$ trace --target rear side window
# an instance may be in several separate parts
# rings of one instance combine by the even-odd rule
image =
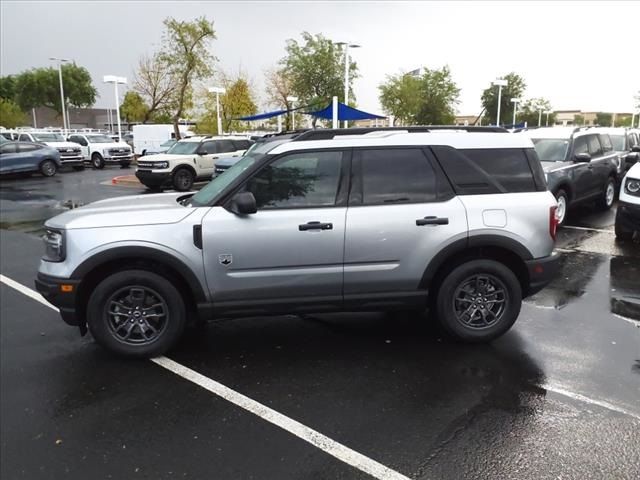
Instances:
[[[612,145],[611,140],[608,134],[600,134],[599,136],[602,147],[603,152],[609,152],[613,150],[613,146]]]
[[[437,196],[436,183],[436,177],[429,161],[421,149],[373,149],[371,150],[361,150],[354,152],[354,160],[356,167],[361,173],[361,192],[353,194],[350,203],[369,205],[379,205],[405,203],[422,203],[435,201]]]
[[[251,143],[250,141],[246,140],[233,140],[233,142],[235,146],[235,150],[246,150],[250,147]]]
[[[40,148],[36,145],[32,144],[18,144],[18,152],[20,153],[31,152],[39,149]]]
[[[236,151],[236,148],[234,144],[231,140],[221,140],[217,142],[218,144],[218,149],[219,149],[218,153],[230,153]]]
[[[10,143],[8,144],[2,145],[0,148],[0,154],[3,154],[16,153],[17,149],[17,147],[15,143]]]
[[[219,153],[218,148],[217,142],[213,141],[208,141],[210,142],[206,142],[202,143],[201,148],[202,149],[207,153],[205,154],[212,154]]]
[[[28,142],[32,140],[31,139],[27,134],[21,134],[18,139],[20,141],[24,141]]]

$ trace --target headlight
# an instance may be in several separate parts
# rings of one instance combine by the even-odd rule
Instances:
[[[43,259],[50,262],[60,262],[64,260],[65,256],[64,233],[61,231],[47,229],[44,236],[42,237],[45,245],[45,252]]]
[[[163,169],[168,168],[169,164],[169,163],[165,161],[163,162],[154,162],[153,164],[153,168]]]
[[[626,183],[625,184],[625,190],[628,194],[636,196],[640,196],[640,180],[636,179],[627,179]]]
[[[104,148],[103,151],[103,156],[105,157],[110,156],[109,151],[109,149],[108,148]]]

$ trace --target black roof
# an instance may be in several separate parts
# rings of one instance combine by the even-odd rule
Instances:
[[[397,127],[384,127],[333,129],[322,129],[308,130],[293,137],[293,141],[323,140],[332,139],[337,136],[346,135],[361,135],[378,131],[407,131],[410,133],[426,133],[439,130],[458,130],[470,132],[482,132],[509,133],[504,127],[486,126],[460,126],[438,125],[436,126],[419,126]]]

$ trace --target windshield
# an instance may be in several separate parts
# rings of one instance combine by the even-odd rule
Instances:
[[[534,137],[533,141],[535,149],[540,161],[553,162],[561,162],[566,160],[566,155],[569,141],[565,139],[535,139]]]
[[[168,149],[167,154],[195,154],[200,144],[199,142],[193,142],[187,141],[189,142],[178,142],[174,143],[172,147]]]
[[[89,143],[113,143],[113,140],[109,137],[105,135],[86,135],[87,139]]]
[[[34,133],[33,136],[36,140],[36,141],[43,142],[63,142],[65,141],[64,137],[60,134],[54,133]]]
[[[171,139],[164,142],[159,146],[164,147],[169,147],[175,143],[176,143],[176,140],[172,139]]]
[[[613,150],[618,151],[623,151],[625,150],[624,143],[624,135],[610,135],[613,147]]]

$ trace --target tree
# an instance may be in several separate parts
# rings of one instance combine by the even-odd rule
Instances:
[[[141,121],[145,123],[151,119],[157,111],[168,110],[172,109],[175,102],[175,96],[174,94],[177,89],[176,80],[176,76],[171,73],[171,69],[162,61],[159,54],[155,54],[150,57],[145,55],[140,58],[133,83],[133,90],[141,96],[146,102],[148,107],[144,117]]]
[[[15,97],[15,77],[11,75],[7,75],[9,76],[0,77],[0,98],[5,99],[9,99],[13,100]]]
[[[265,76],[267,100],[270,106],[282,109],[290,110],[292,106],[288,98],[295,95],[293,89],[291,80],[284,69],[274,69],[266,70]],[[290,112],[285,119],[285,130],[290,130],[292,127],[292,116]]]
[[[612,113],[599,112],[597,113],[596,114],[596,118],[595,123],[598,125],[607,127],[611,125],[612,125]]]
[[[279,62],[290,80],[293,91],[303,105],[318,104],[323,107],[336,95],[344,101],[344,47],[338,45],[320,34],[312,35],[307,32],[302,32],[302,44],[293,39],[288,39],[286,47],[286,56]],[[358,70],[355,62],[349,61],[349,89],[351,93],[353,80],[358,77]],[[355,105],[355,95],[350,94],[351,101],[349,105]]]
[[[573,120],[573,124],[577,126],[583,126],[585,123],[585,119],[583,115],[577,114],[575,114]]]
[[[145,103],[141,95],[134,91],[128,91],[125,95],[121,106],[120,107],[120,113],[127,122],[143,122],[144,120],[149,118],[149,108]]]
[[[173,78],[175,83],[175,101],[172,118],[176,140],[181,138],[178,123],[189,106],[194,81],[204,79],[210,76],[212,72],[212,65],[216,58],[210,52],[210,41],[217,38],[212,23],[203,16],[191,21],[181,21],[171,18],[164,19],[165,32],[163,36],[162,49],[157,57]]]
[[[502,87],[501,96],[501,124],[511,123],[513,115],[514,103],[510,101],[513,98],[521,98],[525,92],[526,84],[523,78],[515,73],[512,72],[501,77],[508,81],[508,86]],[[484,118],[491,124],[496,124],[497,109],[498,101],[498,86],[493,85],[483,91],[481,98],[482,105],[485,109],[485,114]]]
[[[440,69],[432,69],[424,68],[424,72],[420,80],[420,107],[416,119],[419,124],[428,125],[443,125],[452,124],[455,119],[455,106],[458,102],[458,98],[460,90],[452,79],[449,68],[446,66]]]
[[[62,111],[59,86],[59,77],[57,68],[50,67],[33,69],[23,72],[12,77],[12,81],[4,79],[0,83],[4,91],[10,91],[10,85],[13,84],[13,99],[24,112],[41,106],[45,106],[53,109],[61,115]],[[97,91],[92,82],[91,76],[86,69],[75,64],[64,64],[62,70],[65,99],[67,104],[77,107],[87,107],[93,105],[97,95]]]
[[[525,100],[519,108],[517,115],[517,122],[526,122],[528,126],[544,126],[547,122],[547,115],[543,112],[551,111],[552,109],[550,102],[548,100],[541,97],[534,98]],[[556,113],[550,113],[548,119],[549,125],[555,125]]]
[[[225,77],[223,81],[225,92],[220,98],[224,127],[224,131],[234,131],[240,129],[240,121],[232,119],[257,113],[257,106],[255,100],[255,96],[244,74],[240,73],[236,78]]]
[[[631,115],[616,115],[614,122],[614,126],[619,127],[631,127],[631,123],[632,117]]]
[[[0,125],[6,128],[13,128],[25,124],[27,120],[27,116],[13,100],[5,98],[0,98]]]
[[[397,74],[399,75],[387,76],[385,82],[378,86],[379,94],[379,100],[384,112],[395,117],[394,124],[397,119],[404,125],[411,125],[417,123],[417,118],[420,107],[420,95],[421,83],[419,78],[415,76],[406,74]]]

